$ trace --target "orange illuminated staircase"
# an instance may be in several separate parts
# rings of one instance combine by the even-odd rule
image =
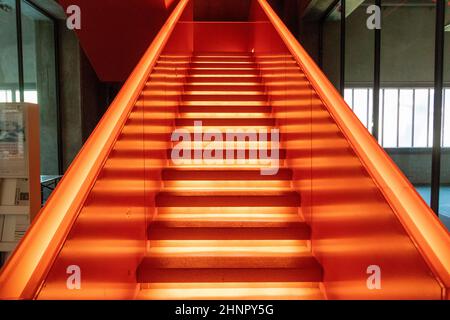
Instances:
[[[138,269],[137,278],[141,284],[142,290],[138,297],[142,299],[235,298],[258,299],[262,298],[297,299],[314,299],[323,298],[318,286],[322,276],[321,267],[311,253],[309,245],[310,231],[299,210],[301,204],[300,195],[292,189],[292,171],[284,166],[274,175],[260,175],[260,165],[172,165],[165,168],[162,174],[163,188],[156,198],[157,216],[149,228],[148,252]],[[224,131],[231,126],[245,129],[259,127],[271,129],[275,124],[262,80],[252,54],[236,53],[221,54],[199,53],[192,58],[178,118],[175,122],[177,127],[182,128],[193,126],[195,121],[202,121],[204,127],[213,126]],[[257,143],[248,148],[258,148]]]
[[[0,273],[0,299],[450,299],[450,234],[398,168],[358,119],[334,87],[280,20],[265,0],[252,0],[248,22],[194,21],[192,0],[181,0],[143,57]],[[219,129],[223,138],[226,129],[280,130],[280,145],[264,136],[257,141],[225,142],[224,147],[232,150],[232,159],[245,154],[245,162],[177,162],[171,154],[195,135],[195,125],[201,122],[203,134]],[[273,175],[263,175],[261,170],[269,167],[255,150],[265,147],[279,149],[279,170]],[[208,147],[208,142],[195,143],[191,155]],[[183,142],[172,141],[174,132],[185,132]],[[381,283],[373,282],[372,271],[379,268]]]

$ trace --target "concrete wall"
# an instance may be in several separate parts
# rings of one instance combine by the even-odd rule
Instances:
[[[434,79],[435,17],[436,13],[434,7],[416,7],[406,6],[401,8],[387,7],[382,9],[383,20],[382,24],[381,77],[382,85],[389,86],[434,86]],[[368,84],[373,82],[374,54],[374,31],[367,29],[366,24],[367,16],[365,7],[359,7],[347,18],[346,25],[347,30],[346,37],[346,68],[345,73],[347,86]],[[324,33],[324,70],[332,82],[337,86],[339,77],[339,57],[340,21],[325,22]],[[450,81],[450,62],[446,62],[445,70],[447,81]],[[450,40],[445,44],[445,52],[450,52]],[[446,34],[446,38],[450,39],[450,32]]]
[[[59,26],[59,50],[60,72],[59,76],[60,86],[60,96],[62,143],[63,170],[66,170],[83,145],[114,98],[122,84],[101,83],[80,45],[75,33],[67,29],[65,25],[65,21],[60,21]]]
[[[82,146],[82,127],[81,104],[80,61],[80,49],[78,40],[74,32],[67,29],[64,21],[60,21],[58,26],[59,36],[59,64],[60,98],[62,145],[63,170],[66,170]]]
[[[56,87],[57,76],[56,78],[54,41],[53,24],[43,21],[36,21],[34,26],[35,30],[35,59],[34,59],[36,66],[35,73],[40,111],[40,121],[41,161],[41,174],[46,175],[57,175],[59,172],[58,155],[58,131],[57,120],[58,122],[57,107],[58,99]]]
[[[87,140],[103,115],[123,85],[122,83],[106,83],[100,81],[91,64],[83,50],[80,50],[80,73],[81,95],[81,106],[82,128],[82,139],[84,143]]]
[[[13,84],[18,85],[18,64],[17,49],[16,22],[15,18],[16,14],[14,10],[7,12],[0,10],[0,37],[1,41],[0,50],[0,87],[9,84]]]
[[[431,169],[432,165],[431,158],[432,160],[431,149],[403,150],[405,149],[387,149],[386,151],[411,182],[416,185],[429,185],[431,182]],[[443,152],[441,161],[442,165],[441,170],[441,183],[443,184],[450,185],[450,166],[448,165],[450,162],[450,150],[446,148]]]

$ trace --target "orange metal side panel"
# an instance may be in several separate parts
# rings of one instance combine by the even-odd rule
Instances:
[[[279,42],[264,43],[263,34],[270,39],[282,35],[294,41],[281,21],[277,30],[262,23],[255,25],[254,37],[256,52],[278,121],[282,126],[282,132],[296,138],[285,142],[288,147],[289,163],[295,170],[295,184],[302,195],[302,209],[312,228],[312,250],[325,269],[323,286],[328,298],[333,299],[442,299],[443,287],[438,277],[448,277],[448,270],[437,273],[417,245],[410,232],[399,213],[393,210],[391,199],[386,197],[384,186],[379,185],[372,172],[377,169],[361,161],[360,154],[343,130],[345,123],[338,123],[334,114],[318,95],[305,70],[299,67],[297,58],[292,51],[298,44],[280,47]],[[368,284],[370,274],[367,269],[373,265],[381,267],[381,289],[372,289]],[[270,24],[280,21],[264,0],[258,0],[270,17]],[[302,152],[295,151],[302,139],[308,141]],[[351,111],[340,97],[339,108]],[[421,215],[433,215],[430,209],[415,213]],[[383,152],[379,147],[375,148],[367,146],[372,153]],[[349,121],[361,125],[354,114]],[[422,201],[418,196],[409,200],[413,203]],[[438,235],[446,232],[438,227],[434,231]],[[439,253],[446,256],[449,250],[448,246]],[[298,71],[293,70],[293,61]],[[337,101],[332,107],[338,108]],[[308,60],[302,63],[313,63]],[[327,94],[325,89],[321,94]]]
[[[140,98],[148,80],[148,76],[155,66],[177,23],[190,0],[181,0],[129,78],[54,192],[3,269],[0,274],[0,299],[33,299],[40,288],[49,292],[47,297],[51,297],[53,288],[49,281],[46,287],[40,287],[52,265],[55,258],[59,255],[61,264],[56,263],[53,270],[66,271],[69,263],[74,265],[78,262],[82,266],[93,261],[97,265],[85,274],[89,280],[90,275],[103,284],[96,293],[103,292],[103,298],[133,297],[135,282],[129,282],[131,276],[128,272],[131,263],[137,266],[139,257],[145,252],[146,238],[144,232],[146,225],[143,220],[142,199],[151,210],[151,201],[147,202],[147,190],[151,192],[152,185],[147,186],[145,177],[130,181],[128,185],[124,184],[126,192],[114,193],[115,183],[106,183],[97,179],[113,146],[122,142],[117,140],[130,115],[131,110],[140,105],[143,115],[146,101]],[[112,251],[119,251],[123,258],[119,263],[121,267],[115,277],[125,281],[124,292],[116,291],[106,296],[108,277],[112,275],[113,259],[107,260]],[[59,281],[57,290],[70,291],[61,275],[56,271],[47,279]],[[124,196],[129,196],[133,194],[129,200],[137,200],[137,204],[131,204],[118,210]],[[97,210],[105,204],[105,198],[111,205],[111,210]],[[125,166],[132,170],[136,162],[125,160]],[[130,241],[120,241],[121,237],[132,234]],[[169,118],[165,117],[157,121],[164,126]],[[102,238],[94,247],[89,240]],[[99,264],[99,259],[103,258],[100,253],[104,254],[106,264]],[[145,168],[152,172],[150,164],[146,161]],[[155,163],[153,168],[161,168],[161,163]],[[148,155],[141,152],[141,161]],[[117,234],[117,225],[124,226]],[[73,292],[66,297],[77,297]],[[151,217],[152,209],[145,217]],[[91,291],[85,297],[92,297]],[[76,220],[81,210],[80,220]],[[118,289],[123,288],[118,281]],[[139,246],[141,252],[135,252]],[[103,274],[104,278],[95,278]],[[183,81],[178,76],[176,81]],[[65,244],[63,251],[59,249]],[[95,198],[96,204],[91,203]],[[63,276],[68,278],[67,272]]]
[[[250,30],[251,26],[246,22],[242,23],[238,22],[195,22],[194,27],[194,52],[249,52]]]

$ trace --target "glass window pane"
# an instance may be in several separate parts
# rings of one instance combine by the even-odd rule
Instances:
[[[420,188],[420,192],[428,203],[430,202],[432,151],[431,147],[433,130],[432,121],[432,108],[428,109],[432,104],[434,99],[428,97],[428,88],[434,88],[436,11],[436,1],[422,0],[404,0],[402,1],[382,1],[381,73],[381,86],[386,89],[383,131],[383,145],[402,171],[416,188]],[[396,148],[405,148],[400,153]]]
[[[412,147],[412,133],[413,111],[413,107],[414,91],[410,89],[400,89],[399,106],[399,147]]]
[[[444,101],[443,108],[444,106],[443,115],[443,146],[441,158],[441,185],[439,199],[440,199],[439,208],[439,212],[440,218],[450,231],[450,3],[447,2],[446,11],[446,20],[445,18],[446,31],[444,36],[445,40],[444,47]]]
[[[444,92],[444,103],[443,124],[443,147],[446,148],[450,147],[450,89],[445,89]]]
[[[367,0],[365,1],[346,1],[346,31],[345,54],[345,88],[355,88],[354,93],[353,109],[363,124],[371,130],[372,121],[371,116],[372,113],[370,109],[373,104],[372,88],[374,76],[374,50],[375,30],[367,28],[367,7],[375,3],[373,0]]]
[[[355,89],[354,92],[354,111],[362,123],[367,127],[367,117],[368,113],[369,103],[368,89]]]
[[[433,126],[434,108],[434,89],[431,89],[430,92],[430,102],[429,121],[429,126],[428,143],[428,147],[431,148],[432,148],[433,144]]]
[[[380,95],[379,111],[379,140],[381,144],[382,145],[383,145],[384,137],[383,131],[384,127],[384,89],[381,89],[380,91]]]
[[[0,93],[0,102],[12,102],[12,97],[11,92],[19,88],[18,61],[17,41],[16,22],[16,15],[15,0],[4,0],[0,2],[3,4],[0,10]]]
[[[372,88],[368,90],[369,104],[368,125],[368,128],[371,133],[373,132],[373,90]]]
[[[414,147],[420,147],[424,148],[428,146],[428,130],[429,128],[427,119],[428,119],[430,107],[429,102],[429,89],[415,89],[415,106],[414,129]]]
[[[344,92],[344,98],[347,104],[353,109],[353,89],[345,89]]]
[[[395,89],[386,89],[384,93],[384,117],[383,121],[384,125],[383,132],[383,146],[387,148],[393,148],[397,147],[397,141],[398,109],[398,96],[399,90]]]
[[[25,87],[24,94],[24,98],[25,102],[35,103],[39,104],[40,111],[41,145],[41,175],[56,175],[59,173],[58,162],[58,149],[57,112],[55,43],[54,24],[52,20],[35,9],[26,2],[22,0],[22,22],[23,44],[24,76]]]
[[[323,47],[322,68],[324,72],[328,78],[334,85],[339,91],[340,87],[340,57],[341,27],[341,20],[340,5],[338,4],[334,11],[328,16],[323,25]]]

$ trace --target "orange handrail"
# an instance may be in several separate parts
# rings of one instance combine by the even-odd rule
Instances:
[[[286,27],[270,6],[266,0],[258,0],[259,4],[291,53],[303,70],[311,84],[346,137],[380,189],[406,230],[445,289],[450,289],[450,236],[446,229],[435,214],[417,192],[409,181],[399,169],[385,151],[357,118],[339,93],[313,60]]]
[[[107,111],[75,159],[43,209],[38,215],[17,248],[4,267],[0,275],[0,299],[33,299],[51,265],[77,217],[78,213],[94,183],[103,164],[127,119],[128,115],[135,103],[160,55],[190,0],[181,0],[157,35]]]

